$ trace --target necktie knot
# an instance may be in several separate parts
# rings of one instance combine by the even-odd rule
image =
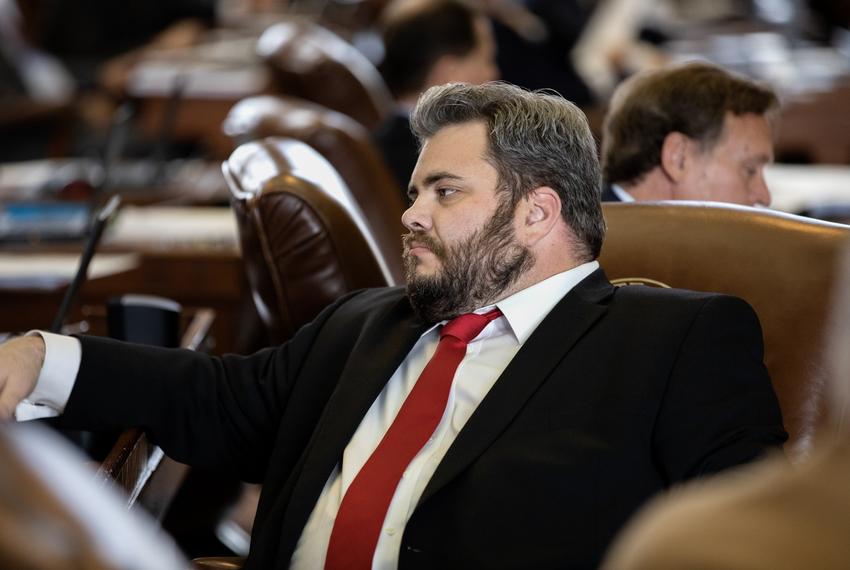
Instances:
[[[484,314],[469,313],[461,315],[446,323],[441,331],[440,336],[442,338],[449,336],[456,338],[467,344],[478,336],[488,323],[502,315],[502,312],[496,308]]]

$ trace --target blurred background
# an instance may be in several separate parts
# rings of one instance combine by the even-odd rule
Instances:
[[[253,351],[277,340],[265,327],[246,275],[239,235],[221,165],[241,144],[270,135],[304,140],[337,170],[374,233],[382,216],[396,221],[402,210],[409,162],[395,167],[397,143],[384,136],[394,117],[407,112],[419,90],[400,89],[390,71],[388,49],[421,49],[413,35],[388,45],[386,32],[407,6],[429,4],[423,0],[0,0],[0,332],[49,327],[76,271],[93,216],[111,195],[120,195],[123,205],[104,230],[85,282],[70,307],[63,331],[107,333],[107,301],[126,292],[159,296],[181,303],[183,323],[200,314],[210,317],[202,349],[215,353]],[[583,108],[598,139],[610,95],[621,81],[635,72],[685,60],[705,59],[775,87],[782,101],[775,139],[776,162],[765,173],[776,210],[847,223],[850,218],[850,0],[467,0],[464,4],[487,20],[489,32],[477,55],[447,76],[472,81],[498,77],[528,88],[556,90]],[[199,476],[194,498],[178,495],[166,525],[189,555],[246,552],[257,489],[245,491],[214,477]],[[254,497],[233,507],[223,519],[222,509],[240,492]],[[397,221],[383,225],[389,241],[403,232]],[[387,283],[393,283],[393,266],[383,268]]]

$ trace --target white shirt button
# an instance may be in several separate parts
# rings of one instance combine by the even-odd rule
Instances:
[[[393,527],[387,527],[385,530],[386,534],[390,536],[392,536],[396,533],[396,529]]]

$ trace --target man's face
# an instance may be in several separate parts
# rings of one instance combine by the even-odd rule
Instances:
[[[749,113],[739,116],[728,112],[720,136],[711,148],[702,149],[695,140],[689,151],[690,165],[682,182],[674,192],[673,199],[692,200],[707,200],[748,205],[769,206],[771,198],[763,176],[764,166],[773,160],[772,128],[764,116]]]
[[[413,173],[409,193],[412,204],[402,217],[403,224],[411,231],[404,238],[404,253],[408,294],[415,309],[428,323],[450,318],[494,302],[533,262],[530,252],[517,241],[515,233],[516,211],[503,195],[497,193],[498,175],[494,167],[484,158],[487,150],[487,127],[480,121],[444,127],[425,143]]]

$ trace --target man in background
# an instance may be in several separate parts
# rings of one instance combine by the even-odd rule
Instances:
[[[382,22],[382,36],[385,48],[385,55],[380,70],[397,103],[396,113],[375,131],[374,138],[406,199],[406,189],[418,156],[418,146],[410,128],[409,115],[420,94],[431,86],[454,82],[478,84],[498,78],[498,69],[495,62],[495,45],[489,20],[486,15],[457,0],[398,0],[386,8]]]
[[[725,202],[754,206],[769,206],[771,198],[763,176],[764,166],[773,160],[773,117],[778,107],[778,98],[770,89],[706,63],[691,63],[634,75],[615,91],[603,126],[602,161],[604,186],[603,201],[696,200]]]

